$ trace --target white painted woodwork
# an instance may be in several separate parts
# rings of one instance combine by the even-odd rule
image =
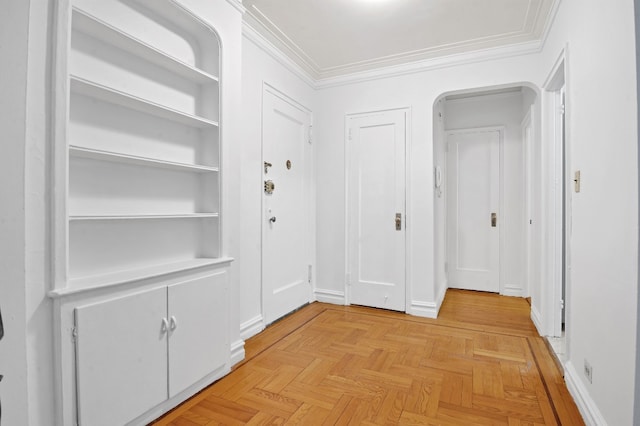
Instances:
[[[525,200],[523,221],[525,229],[524,247],[525,261],[523,284],[527,290],[525,294],[531,294],[531,287],[536,284],[534,277],[537,254],[535,248],[533,230],[533,223],[535,204],[535,175],[534,146],[535,142],[532,118],[534,108],[530,107],[525,116],[521,125],[523,149],[524,183],[524,196]]]
[[[167,398],[167,341],[162,320],[167,316],[166,287],[123,297],[77,307],[75,311],[75,324],[77,332],[76,354],[77,398],[78,420],[80,425],[108,426],[125,424]]]
[[[66,212],[68,217],[67,280],[58,290],[68,286],[77,290],[82,286],[96,287],[124,279],[144,277],[145,271],[175,270],[161,265],[181,266],[207,262],[220,256],[220,246],[219,77],[219,45],[216,35],[200,20],[173,1],[154,2],[151,8],[145,2],[117,3],[107,7],[93,0],[78,0],[72,3],[70,43],[68,55],[69,95],[67,182]]]
[[[169,329],[168,333],[169,349],[168,355],[169,363],[169,398],[173,397],[199,380],[224,366],[229,357],[227,296],[227,271],[220,271],[213,275],[168,286],[168,315]]]
[[[348,282],[350,303],[401,311],[405,311],[405,242],[406,238],[405,185],[406,110],[393,110],[383,112],[351,116],[347,117],[347,145],[349,160],[347,171],[349,178],[347,190],[348,214]],[[401,214],[401,230],[396,229],[396,214]]]
[[[76,0],[60,5],[59,14],[69,19],[64,31],[70,43],[60,43],[60,79],[67,95],[57,108],[65,113],[56,138],[56,230],[56,285],[49,294],[55,301],[55,338],[59,362],[59,424],[145,424],[229,371],[231,350],[228,264],[234,259],[224,256],[221,244],[222,205],[220,143],[220,43],[214,29],[174,0],[105,3],[92,0]],[[67,334],[76,325],[79,338],[74,345]]]
[[[499,188],[500,178],[500,132],[496,130],[449,131],[447,136],[448,150],[447,154],[449,195],[448,200],[448,263],[449,287],[495,292],[500,292],[499,271],[499,230],[501,218],[499,206],[500,198]],[[491,219],[492,213],[496,213],[496,226],[492,227]]]
[[[298,0],[283,7],[280,3],[267,0],[244,0],[247,11],[246,21],[252,29],[274,44],[314,78],[319,79],[367,70],[477,50],[530,42],[540,42],[552,16],[555,0],[483,0],[471,3],[465,0],[409,0],[389,1]]]
[[[263,235],[262,258],[263,304],[265,323],[270,323],[310,301],[311,297],[311,287],[308,267],[312,265],[311,256],[311,235],[313,231],[310,226],[311,186],[311,176],[310,113],[282,95],[269,88],[265,88],[263,100],[263,161],[273,164],[263,176],[263,180],[272,180],[276,186],[272,194],[263,193]],[[291,161],[291,169],[286,168],[287,161]]]

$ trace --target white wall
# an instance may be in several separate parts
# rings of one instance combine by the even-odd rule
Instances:
[[[407,287],[412,303],[406,311],[415,315],[435,316],[439,307],[441,291],[435,282],[434,217],[433,158],[433,107],[436,100],[443,93],[476,88],[536,81],[537,57],[529,55],[436,69],[400,76],[320,89],[316,113],[317,153],[317,179],[323,183],[317,187],[318,289],[325,293],[344,294],[345,286],[345,194],[344,129],[344,114],[403,107],[411,107],[410,152],[407,220],[408,246],[408,264]]]
[[[25,250],[25,177],[24,170],[25,164],[27,124],[27,101],[26,97],[29,35],[30,1],[15,0],[8,3],[4,12],[0,16],[0,54],[3,59],[0,104],[0,127],[2,131],[3,154],[0,159],[0,231],[0,269],[2,273],[0,289],[0,307],[2,311],[5,334],[0,344],[0,374],[4,374],[4,379],[0,384],[0,397],[4,410],[4,421],[8,424],[28,424],[27,345],[26,327]]]
[[[447,168],[446,159],[446,146],[445,123],[446,119],[445,110],[445,103],[444,99],[440,99],[434,104],[433,113],[433,145],[434,167],[440,167],[441,184],[439,189],[434,188],[434,269],[435,267],[434,290],[435,300],[440,303],[448,287],[447,275],[445,267],[447,260],[447,245],[446,241],[447,233],[446,228],[447,222],[446,213],[446,193],[447,189],[446,172]]]
[[[241,249],[238,261],[241,269],[240,293],[242,297],[240,307],[241,336],[246,339],[263,329],[261,282],[261,229],[264,219],[261,206],[263,186],[262,141],[262,107],[263,85],[268,84],[286,95],[313,112],[315,94],[311,86],[292,73],[255,43],[250,34],[243,37],[242,71],[243,93],[242,104],[243,118],[242,135],[237,141],[242,147],[241,207],[240,211],[241,229]]]
[[[521,124],[524,117],[523,106],[523,91],[498,94],[474,96],[444,101],[445,130],[451,130],[490,127],[503,127],[504,131],[501,152],[501,213],[498,219],[500,227],[500,294],[524,297],[530,296],[524,278],[525,260],[524,239],[525,235],[524,212],[525,197],[524,188],[523,146]]]
[[[567,138],[571,148],[572,171],[580,170],[582,178],[581,192],[572,194],[571,269],[567,311],[567,328],[569,360],[566,377],[570,388],[582,409],[586,410],[591,424],[630,425],[633,421],[638,279],[638,150],[634,20],[633,1],[608,3],[597,0],[564,0],[561,5],[557,19],[540,61],[545,78],[562,49],[567,45]],[[593,366],[593,383],[589,383],[582,373],[585,358]]]

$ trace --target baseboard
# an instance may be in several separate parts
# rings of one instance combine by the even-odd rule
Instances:
[[[547,334],[543,330],[541,319],[541,315],[536,308],[532,303],[530,311],[531,313],[530,315],[531,319],[535,326],[537,330],[539,335],[543,336]]]
[[[569,392],[572,396],[587,426],[607,426],[607,423],[600,412],[596,404],[589,394],[587,389],[581,380],[574,366],[570,360],[565,365],[565,381]]]
[[[516,297],[525,297],[524,290],[523,288],[515,286],[505,286],[502,290],[500,294],[505,296]]]
[[[339,305],[345,305],[346,303],[345,297],[345,293],[340,291],[321,289],[315,289],[314,292],[315,300],[319,302],[334,304]]]
[[[436,319],[439,309],[439,305],[435,302],[411,301],[410,307],[407,313],[413,315],[421,317],[431,318]]]
[[[259,315],[240,324],[240,336],[244,341],[255,335],[259,333],[265,329],[264,321],[262,315]]]
[[[231,366],[235,365],[245,359],[244,340],[240,339],[231,344],[231,356],[230,358]]]

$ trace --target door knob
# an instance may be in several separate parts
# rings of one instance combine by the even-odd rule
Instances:
[[[276,222],[276,218],[277,217],[274,216],[270,217],[269,221],[272,223],[275,223]]]
[[[395,227],[398,231],[402,229],[402,214],[400,213],[396,213],[395,218]]]

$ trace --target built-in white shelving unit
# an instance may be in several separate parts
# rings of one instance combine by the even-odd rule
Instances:
[[[67,203],[67,279],[54,290],[54,294],[84,291],[92,288],[116,285],[217,263],[221,260],[220,239],[220,214],[219,43],[213,31],[173,1],[119,1],[109,5],[93,0],[72,1],[70,50],[68,56],[69,117],[67,132],[68,170]]]
[[[61,0],[56,2],[54,146],[54,176],[52,208],[54,212],[53,255],[54,280],[50,294],[54,301],[54,332],[58,418],[52,423],[85,425],[146,424],[230,371],[231,358],[230,327],[230,262],[221,244],[223,231],[221,141],[221,42],[216,31],[193,10],[219,22],[215,9],[227,10],[226,2],[217,5],[179,0]],[[227,38],[241,31],[239,18],[235,27],[224,27]]]

